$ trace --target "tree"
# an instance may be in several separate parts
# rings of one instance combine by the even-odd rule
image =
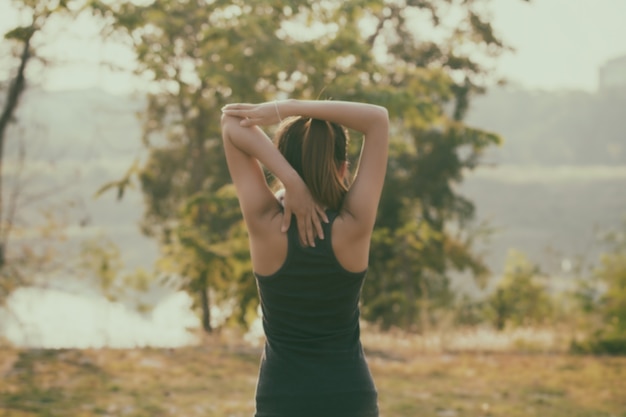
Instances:
[[[474,216],[474,204],[454,191],[454,183],[462,181],[463,171],[474,167],[481,152],[489,145],[498,142],[497,136],[481,132],[453,123],[448,130],[417,133],[412,143],[395,145],[390,153],[390,164],[378,218],[377,229],[372,242],[371,259],[372,272],[370,276],[374,282],[365,288],[364,296],[370,305],[365,307],[364,316],[372,319],[378,318],[384,327],[394,324],[427,330],[434,318],[431,313],[442,307],[448,307],[453,298],[449,288],[450,272],[467,270],[482,285],[488,271],[481,257],[472,253],[473,241],[483,235],[482,229],[471,230],[468,224]],[[470,148],[465,157],[458,148]]]
[[[603,295],[601,301],[601,310],[607,326],[606,333],[621,337],[626,339],[626,235],[623,233],[612,233],[607,239],[611,246],[610,251],[601,257],[600,265],[596,272],[596,276],[606,287],[606,291]]]
[[[4,35],[5,39],[16,42],[21,45],[21,51],[18,59],[19,63],[16,73],[10,82],[7,90],[6,97],[0,117],[0,270],[4,267],[6,260],[6,253],[10,235],[13,226],[12,211],[12,200],[5,204],[3,189],[3,175],[5,140],[7,134],[7,130],[14,117],[21,96],[25,88],[25,72],[28,64],[32,57],[31,45],[31,41],[34,34],[39,28],[40,20],[45,20],[47,14],[33,10],[33,15],[31,25],[17,27],[11,30]],[[8,209],[9,217],[8,219],[5,210],[5,205]],[[44,16],[39,19],[40,14]]]
[[[250,13],[251,6],[237,6],[229,2],[217,1],[210,4],[203,2],[156,1],[148,6],[137,6],[129,2],[113,8],[100,4],[100,13],[113,19],[118,29],[128,34],[134,40],[140,72],[151,74],[155,93],[149,95],[148,108],[144,116],[144,141],[150,152],[145,164],[128,174],[137,174],[147,203],[142,229],[148,235],[158,239],[170,259],[170,272],[181,277],[182,285],[195,296],[201,309],[203,327],[210,333],[211,293],[226,294],[247,294],[254,285],[250,280],[227,279],[227,273],[237,268],[228,266],[236,259],[245,237],[234,232],[240,227],[241,217],[232,210],[239,204],[227,185],[230,181],[222,150],[219,118],[221,106],[232,100],[264,100],[271,96],[257,87],[260,74],[273,74],[272,86],[276,83],[280,67],[279,62],[262,62],[257,55],[268,54],[278,42],[275,32],[277,28],[271,5],[256,4],[254,13]],[[122,196],[128,180],[124,179],[104,187],[116,186]],[[244,287],[234,292],[231,287],[238,283]],[[289,52],[283,51],[283,60],[287,61]],[[239,86],[235,93],[231,86]]]
[[[224,265],[242,245],[232,237],[242,222],[228,211],[212,211],[210,203],[230,205],[212,200],[229,181],[222,153],[219,128],[220,109],[225,103],[241,101],[257,102],[284,96],[303,98],[334,98],[375,102],[388,108],[393,119],[394,140],[387,187],[381,205],[379,224],[372,250],[370,283],[364,296],[369,307],[364,310],[367,318],[389,317],[389,321],[411,326],[415,323],[418,299],[424,312],[433,293],[438,295],[438,302],[445,302],[449,267],[484,273],[484,264],[470,251],[472,237],[463,231],[473,214],[473,204],[454,193],[453,184],[461,180],[464,171],[475,166],[484,148],[499,142],[497,136],[463,126],[462,121],[472,95],[483,91],[488,70],[467,54],[469,44],[484,57],[496,57],[504,47],[480,12],[484,1],[412,1],[390,2],[370,0],[315,2],[298,0],[246,1],[196,0],[188,1],[157,0],[143,7],[129,2],[110,4],[93,1],[94,10],[111,20],[114,31],[125,34],[137,52],[138,72],[149,78],[152,90],[144,118],[144,142],[149,150],[148,160],[123,179],[109,184],[103,189],[116,188],[121,196],[135,174],[147,202],[142,230],[155,238],[172,253],[193,253],[193,269],[179,265],[175,269],[201,301],[204,328],[210,332],[208,293],[249,293],[251,279],[239,288],[241,281],[226,279]],[[428,40],[415,30],[416,21],[442,28],[450,7],[462,12],[462,17],[442,41]],[[175,237],[182,225],[203,230],[204,244],[221,250],[201,251],[198,242]],[[453,232],[449,226],[454,223],[460,232]]]
[[[99,290],[100,294],[109,301],[121,303],[138,312],[144,314],[150,313],[155,306],[155,299],[167,293],[168,289],[167,280],[155,280],[155,274],[140,267],[131,272],[125,271],[125,266],[118,246],[105,236],[101,235],[81,242],[78,260],[75,270],[75,274]]]
[[[507,325],[518,326],[541,324],[549,319],[553,310],[552,303],[544,283],[540,280],[540,274],[537,267],[530,262],[522,253],[511,251],[507,259],[504,274],[487,300],[487,306],[494,325],[499,330],[503,330]]]
[[[573,349],[577,351],[626,355],[626,235],[624,226],[622,230],[618,230],[608,233],[604,239],[609,248],[608,252],[601,256],[600,262],[593,275],[590,285],[586,286],[587,290],[591,289],[590,297],[584,297],[586,307],[585,312],[589,315],[598,319],[591,327],[590,335],[585,342],[573,344]]]
[[[7,85],[0,115],[0,304],[4,301],[16,287],[32,284],[32,273],[26,274],[21,272],[25,266],[32,266],[50,259],[45,249],[40,252],[27,245],[21,253],[11,256],[10,243],[16,232],[16,217],[19,212],[18,198],[23,191],[19,179],[23,169],[26,152],[18,129],[9,129],[16,121],[21,98],[27,87],[27,71],[33,61],[43,61],[37,54],[35,45],[37,36],[41,34],[51,17],[58,15],[68,15],[72,13],[72,6],[66,1],[46,0],[42,1],[24,0],[17,0],[13,2],[23,17],[16,26],[5,33],[4,38],[13,48],[15,68]],[[11,171],[7,172],[6,150],[9,139],[16,145],[17,152],[16,159],[11,161]],[[53,218],[47,211],[45,224],[41,226],[43,236],[49,236],[51,230],[59,230]]]

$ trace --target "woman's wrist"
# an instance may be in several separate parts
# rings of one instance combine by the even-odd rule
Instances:
[[[279,100],[275,101],[276,108],[279,118],[283,120],[291,116],[299,116],[296,109],[297,99],[285,99],[283,100]]]

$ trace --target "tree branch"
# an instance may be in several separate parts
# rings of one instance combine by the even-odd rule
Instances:
[[[4,231],[3,192],[2,186],[3,174],[3,162],[5,138],[7,127],[13,119],[14,115],[19,103],[19,100],[25,88],[25,70],[32,55],[30,49],[31,39],[36,30],[35,26],[31,26],[22,32],[23,42],[24,43],[20,59],[20,63],[16,77],[10,84],[6,102],[0,118],[0,235],[2,235],[2,241],[0,241],[0,268],[4,267],[6,251],[5,244],[9,234]]]

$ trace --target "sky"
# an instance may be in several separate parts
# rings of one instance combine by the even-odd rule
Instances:
[[[609,60],[626,54],[626,0],[531,0],[530,4],[519,0],[491,0],[492,22],[497,34],[517,51],[501,56],[496,65],[497,74],[509,80],[514,85],[529,89],[550,90],[576,90],[595,91],[598,87],[598,69]],[[98,62],[114,59],[123,66],[133,58],[127,49],[103,43],[98,37],[97,28],[87,18],[73,23],[72,27],[56,27],[63,40],[52,46],[48,52],[61,62],[52,69],[48,68],[40,82],[49,90],[68,90],[98,87],[114,93],[124,93],[136,85],[136,80],[122,72],[112,72],[102,67]],[[0,31],[4,32],[16,20],[7,0],[0,1]],[[2,71],[0,60],[0,76]]]
[[[531,0],[531,5],[518,0],[493,0],[494,18],[492,24],[506,42],[516,48],[517,52],[500,58],[498,69],[500,73],[529,88],[550,90],[561,89],[580,89],[594,92],[598,85],[598,69],[609,60],[626,55],[626,0]]]

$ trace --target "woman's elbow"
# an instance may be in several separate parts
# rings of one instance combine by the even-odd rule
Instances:
[[[389,116],[388,111],[385,107],[377,105],[373,105],[372,109],[367,118],[368,122],[368,127],[371,129],[377,129],[384,128],[389,126]]]
[[[378,120],[382,123],[389,125],[389,114],[387,108],[386,108],[382,106],[376,106],[377,112],[377,120]]]
[[[390,123],[389,118],[388,110],[384,107],[380,106],[375,106],[373,114],[369,118],[370,123],[368,130],[373,131],[380,133],[384,132],[388,132]]]
[[[226,128],[227,129],[229,123],[232,121],[233,117],[234,116],[225,115],[227,114],[223,113],[222,112],[220,121],[222,130],[223,132]]]
[[[230,134],[235,126],[239,126],[240,119],[233,116],[225,115],[227,114],[222,114],[220,119],[222,135],[223,139],[226,139]]]

